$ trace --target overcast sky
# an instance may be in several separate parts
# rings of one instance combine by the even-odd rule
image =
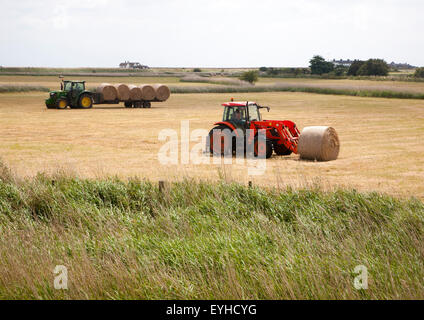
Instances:
[[[272,66],[308,66],[309,59],[317,53],[328,59],[348,58],[355,59],[382,58],[389,62],[405,62],[420,66],[424,66],[424,1],[414,0],[302,0],[282,1],[260,0],[142,0],[138,1],[80,0],[13,0],[0,0],[0,66],[89,67],[116,67],[119,62],[126,60],[135,61],[155,67],[249,67]]]

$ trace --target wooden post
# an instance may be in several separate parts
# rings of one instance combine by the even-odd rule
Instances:
[[[165,185],[165,182],[161,180],[159,182],[159,192],[162,193],[163,193]]]

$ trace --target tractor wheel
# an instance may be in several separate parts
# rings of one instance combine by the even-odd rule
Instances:
[[[254,155],[255,157],[262,156],[260,157],[265,156],[266,159],[270,158],[272,155],[273,150],[272,147],[272,143],[269,141],[265,141],[265,143],[260,143],[258,140],[258,136],[255,136],[254,143]]]
[[[66,108],[68,104],[66,100],[65,99],[61,99],[57,101],[57,109],[66,109]]]
[[[126,101],[125,103],[124,101],[125,108],[132,108],[133,106],[132,102],[128,101]]]
[[[216,156],[225,156],[232,155],[232,142],[229,146],[225,146],[225,140],[227,140],[232,139],[232,136],[226,139],[225,135],[229,134],[223,130],[229,130],[227,126],[220,125],[210,130],[208,138],[209,140],[209,149],[210,153]],[[220,143],[217,146],[217,148],[214,148],[214,130],[220,130],[220,133],[216,132],[215,138],[216,138],[220,139]],[[217,150],[214,149],[219,149]]]
[[[82,94],[80,97],[78,105],[80,108],[87,109],[92,108],[93,104],[93,100],[91,96],[88,94]]]
[[[286,145],[280,144],[274,144],[274,150],[277,155],[289,155],[293,152],[285,146]]]

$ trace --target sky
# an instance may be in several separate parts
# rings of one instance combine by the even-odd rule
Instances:
[[[65,67],[117,67],[119,63],[126,60],[135,61],[154,67],[294,67],[307,67],[312,56],[318,54],[329,60],[342,58],[358,59],[381,58],[387,61],[406,62],[418,66],[424,66],[424,0],[294,0],[290,1],[254,0],[120,0],[39,0],[0,0],[0,66]]]

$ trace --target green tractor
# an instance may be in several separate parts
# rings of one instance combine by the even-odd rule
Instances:
[[[49,98],[45,101],[47,109],[65,109],[69,106],[71,108],[78,108],[87,109],[92,108],[94,101],[93,99],[95,94],[91,92],[86,90],[85,85],[85,81],[71,81],[65,80],[61,82],[61,90],[55,91],[51,91],[49,94]]]

